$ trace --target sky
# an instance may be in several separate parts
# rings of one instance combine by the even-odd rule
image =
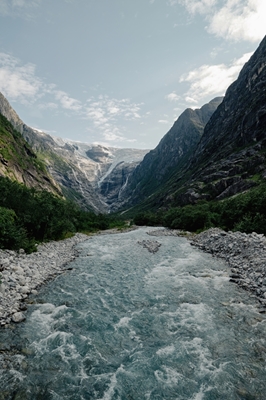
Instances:
[[[0,0],[0,90],[24,122],[28,125],[57,137],[88,143],[95,143],[113,147],[153,149],[171,127],[180,114],[187,108],[199,108],[217,96],[224,95],[227,88],[237,77],[242,67],[256,49],[266,33],[266,0],[261,0]]]

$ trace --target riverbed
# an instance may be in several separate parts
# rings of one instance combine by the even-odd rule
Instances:
[[[78,245],[79,257],[67,265],[72,269],[50,282],[36,294],[29,297],[27,319],[20,324],[0,331],[0,389],[0,399],[61,400],[102,399],[107,400],[176,399],[180,400],[251,399],[265,400],[266,386],[266,316],[260,312],[256,298],[230,281],[231,271],[226,263],[196,249],[185,238],[158,234],[155,239],[146,233],[152,229],[143,228],[126,233],[96,236]],[[156,241],[156,252],[149,252],[146,241]]]

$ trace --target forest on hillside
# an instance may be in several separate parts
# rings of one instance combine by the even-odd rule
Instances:
[[[194,232],[198,232],[213,227],[219,227],[226,230],[240,231],[250,233],[254,231],[258,233],[266,234],[266,184],[261,185],[249,191],[230,198],[225,200],[215,201],[200,201],[193,205],[187,205],[183,207],[173,207],[167,210],[159,210],[155,212],[146,211],[137,213],[134,218],[134,222],[138,225],[162,225],[174,229],[179,229]]]
[[[105,215],[101,214],[97,215],[94,213],[81,210],[78,205],[50,193],[51,192],[37,190],[33,188],[29,189],[24,185],[0,176],[0,248],[5,249],[18,249],[23,248],[28,252],[34,251],[36,242],[64,239],[78,231],[86,233],[102,230],[114,227],[124,226],[124,222],[116,216]]]

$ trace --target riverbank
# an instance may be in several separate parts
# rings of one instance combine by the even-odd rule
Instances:
[[[263,307],[260,312],[266,312],[266,239],[264,235],[255,233],[248,234],[240,232],[226,232],[218,228],[212,228],[199,234],[193,234],[189,232],[185,232],[178,230],[163,229],[147,232],[151,236],[185,236],[193,246],[197,247],[203,251],[211,254],[215,257],[221,258],[225,260],[231,269],[230,281],[236,284],[242,288],[252,293],[257,299]]]
[[[212,228],[190,238],[191,244],[208,253],[225,260],[231,269],[230,281],[235,283],[244,289],[256,296],[260,303],[265,308],[260,312],[265,312],[266,302],[266,239],[264,235],[255,233],[248,234],[240,232],[226,232],[218,228]]]
[[[4,326],[14,322],[22,322],[25,318],[24,310],[26,312],[27,306],[25,301],[30,294],[36,294],[39,287],[48,281],[54,278],[68,269],[68,263],[73,260],[79,255],[75,245],[86,240],[90,237],[84,234],[78,233],[70,238],[56,242],[54,241],[38,245],[36,253],[27,254],[22,250],[18,252],[7,250],[0,250],[0,272],[2,284],[0,284],[0,326]]]
[[[38,245],[36,253],[26,254],[23,249],[18,252],[10,250],[0,250],[0,285],[0,327],[6,326],[12,322],[18,323],[23,321],[26,317],[24,312],[27,308],[26,300],[30,294],[36,294],[39,288],[48,281],[63,273],[69,269],[68,264],[78,256],[76,245],[81,242],[88,240],[90,236],[99,235],[115,234],[123,232],[127,232],[137,229],[137,226],[131,226],[121,229],[115,228],[93,233],[89,236],[81,233],[78,233],[72,237],[61,241],[52,241]]]

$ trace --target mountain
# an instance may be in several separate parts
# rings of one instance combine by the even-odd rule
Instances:
[[[0,114],[0,176],[9,178],[25,185],[30,188],[35,188],[49,191],[55,194],[61,194],[60,189],[54,180],[47,172],[45,165],[37,156],[31,147],[22,136],[3,115]]]
[[[72,141],[66,141],[62,139],[53,137],[45,133],[27,126],[19,117],[13,109],[5,97],[0,92],[0,113],[10,121],[14,128],[21,133],[23,137],[42,161],[49,173],[57,183],[65,197],[78,203],[82,208],[102,213],[108,211],[110,202],[115,202],[124,183],[125,171],[128,175],[142,159],[148,150],[128,149],[121,149],[83,143]]]
[[[142,162],[135,168],[126,185],[121,196],[121,203],[126,202],[127,205],[132,205],[138,203],[153,194],[158,189],[168,181],[170,177],[185,166],[190,159],[198,144],[203,133],[206,124],[215,110],[222,101],[223,97],[217,97],[199,109],[186,109],[180,116],[166,135],[162,139],[155,149],[146,154]]]
[[[247,190],[265,181],[266,175],[266,36],[256,51],[241,71],[238,78],[228,89],[223,100],[219,105],[220,99],[215,100],[216,109],[213,114],[209,113],[201,124],[195,123],[196,114],[187,109],[176,122],[172,129],[162,140],[156,149],[148,154],[136,169],[133,175],[135,177],[133,198],[128,198],[124,207],[130,207],[139,204],[135,210],[166,209],[170,207],[196,203],[200,200],[221,200]],[[187,131],[182,122],[183,118],[190,121]],[[194,115],[193,121],[187,116]],[[192,139],[187,144],[184,139]],[[179,130],[174,131],[178,126]],[[206,124],[203,130],[205,120]]]
[[[97,145],[93,145],[72,141],[66,141],[57,138],[53,138],[54,142],[49,151],[42,152],[42,157],[49,171],[54,178],[60,185],[66,197],[78,202],[84,208],[92,207],[95,212],[108,212],[111,203],[115,202],[119,195],[119,192],[124,183],[124,173],[123,168],[125,168],[128,175],[143,158],[148,150],[128,149],[122,149]]]
[[[192,172],[188,185],[184,185],[185,193],[177,196],[178,200],[187,202],[185,194],[193,193],[194,198],[221,199],[225,198],[248,189],[264,179],[266,175],[265,155],[266,151],[266,36],[256,51],[240,72],[238,79],[229,87],[221,104],[208,122],[188,169]]]

